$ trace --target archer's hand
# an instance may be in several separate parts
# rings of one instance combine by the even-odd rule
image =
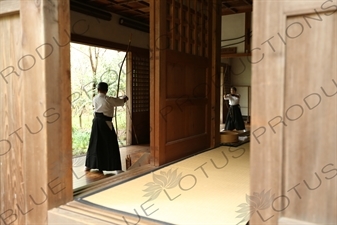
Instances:
[[[128,97],[125,95],[123,99],[124,99],[124,102],[127,102],[128,101]]]

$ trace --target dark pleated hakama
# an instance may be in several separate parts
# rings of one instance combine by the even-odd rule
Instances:
[[[245,127],[241,112],[240,107],[239,105],[231,105],[227,114],[225,125],[225,130],[235,130],[233,129],[240,130],[244,130],[245,128]]]
[[[87,153],[85,167],[92,169],[98,169],[101,171],[113,171],[122,169],[121,162],[119,147],[116,133],[113,126],[111,130],[106,122],[107,120],[111,122],[112,118],[104,116],[102,113],[96,113],[93,121],[91,134]]]

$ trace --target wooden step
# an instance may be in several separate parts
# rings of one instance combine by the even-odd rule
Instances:
[[[158,168],[147,163],[147,165],[139,166],[119,174],[102,179],[94,182],[82,187],[75,189],[74,190],[74,198],[81,197],[84,193],[87,194],[93,192],[94,192],[100,189],[108,186],[115,185],[128,181],[135,178],[146,174],[149,173],[154,170]]]
[[[74,193],[74,198],[75,200],[59,207],[48,211],[48,224],[52,225],[55,224],[72,224],[77,225],[81,224],[88,225],[94,225],[98,224],[102,225],[121,224],[129,224],[146,225],[151,224],[156,225],[163,224],[135,215],[130,215],[132,214],[112,210],[108,210],[101,207],[85,204],[76,200],[85,195],[96,192],[107,187],[120,184],[122,183],[146,174],[157,169],[157,167],[147,164],[124,172],[92,183],[82,188],[78,189]]]
[[[65,205],[55,209],[50,210],[48,213],[48,225],[65,224],[73,224],[80,225],[78,224],[104,225],[108,225],[114,224],[118,225],[125,224],[150,225],[160,225],[164,223],[154,221],[140,216],[134,215],[129,214],[117,211],[110,210],[106,210],[106,209],[88,205],[80,202],[73,201]]]

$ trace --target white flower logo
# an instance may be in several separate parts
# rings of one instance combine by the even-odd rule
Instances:
[[[149,201],[150,200],[153,200],[157,198],[163,190],[170,189],[171,189],[177,186],[181,178],[182,174],[181,172],[178,176],[177,171],[177,169],[172,172],[171,169],[168,172],[162,171],[158,175],[154,173],[152,173],[154,182],[150,182],[144,185],[149,187],[142,191],[148,192],[142,197],[150,197]]]
[[[242,203],[237,207],[241,207],[241,209],[235,212],[241,213],[235,218],[242,218],[242,220],[237,224],[239,224],[245,221],[248,221],[250,217],[251,216],[257,211],[266,209],[270,207],[271,203],[274,198],[274,193],[271,197],[270,190],[267,193],[265,193],[264,189],[260,194],[256,192],[253,193],[253,196],[246,195],[246,202],[248,203]]]

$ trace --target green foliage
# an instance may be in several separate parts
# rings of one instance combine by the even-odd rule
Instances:
[[[121,52],[79,44],[71,43],[71,87],[72,93],[71,97],[72,111],[72,135],[73,143],[72,147],[74,156],[85,154],[89,143],[93,113],[92,98],[97,92],[95,87],[97,86],[98,82],[106,82],[110,86],[107,95],[115,97],[117,96],[116,92],[118,84],[118,77],[122,61],[125,56],[125,52]],[[120,147],[126,144],[126,107],[118,107],[117,114],[118,135]],[[126,75],[125,71],[126,67],[124,62],[120,80],[118,97],[126,94]],[[89,51],[91,51],[91,61],[90,59],[90,55]]]
[[[75,128],[74,130],[73,128],[73,154],[74,156],[83,155],[86,153],[88,146],[90,135],[90,130],[89,132],[87,131]]]

